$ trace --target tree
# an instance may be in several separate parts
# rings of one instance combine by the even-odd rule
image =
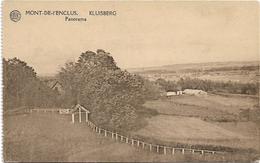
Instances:
[[[97,52],[88,51],[81,54],[77,62],[71,62],[66,64],[60,71],[58,76],[60,81],[64,87],[65,91],[64,99],[66,99],[68,106],[78,103],[88,108],[92,112],[91,117],[94,122],[102,126],[115,128],[119,130],[123,128],[130,128],[132,127],[130,122],[134,122],[137,117],[135,106],[144,104],[145,93],[144,80],[139,76],[131,74],[129,72],[121,70],[116,64],[112,56],[103,50],[97,50]]]
[[[3,59],[3,76],[4,92],[3,90],[4,96],[4,109],[11,109],[23,106],[31,108],[35,106],[55,106],[57,94],[50,88],[42,83],[37,77],[36,73],[32,67],[28,66],[26,62],[22,61],[17,58],[7,59]]]
[[[21,106],[23,101],[22,100],[26,91],[26,85],[30,84],[31,83],[35,80],[36,80],[36,74],[33,68],[29,66],[24,62],[20,60],[17,58],[7,60],[3,59],[3,69],[4,89],[4,104],[7,106],[3,108],[11,107],[10,108]]]

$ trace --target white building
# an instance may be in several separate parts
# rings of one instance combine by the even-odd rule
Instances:
[[[168,97],[172,96],[176,96],[177,95],[176,92],[167,92],[166,95]]]
[[[207,92],[201,90],[191,89],[186,89],[182,92],[185,94],[192,95],[207,95]]]

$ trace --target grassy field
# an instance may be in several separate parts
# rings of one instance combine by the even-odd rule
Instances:
[[[92,132],[85,123],[78,123],[72,124],[69,116],[52,113],[34,113],[30,114],[8,115],[4,116],[4,157],[5,161],[82,161],[157,161],[178,161],[201,160],[214,161],[252,159],[252,156],[245,156],[240,154],[223,156],[218,156],[206,155],[206,156],[186,154],[167,155],[166,156],[153,153],[129,146],[98,135]],[[180,143],[188,145],[199,145],[206,150],[208,145],[244,149],[259,149],[258,139],[256,130],[258,126],[252,122],[243,122],[237,121],[225,122],[213,121],[221,117],[224,118],[236,117],[242,109],[246,109],[257,103],[257,99],[237,96],[231,97],[216,95],[209,95],[205,97],[193,96],[178,96],[152,101],[148,101],[144,107],[155,109],[159,112],[159,115],[147,118],[148,125],[131,134],[145,138],[149,138],[150,142],[161,144],[174,143]],[[210,121],[204,119],[207,117],[212,119]]]
[[[144,106],[158,111],[160,115],[147,119],[148,125],[144,128],[137,131],[133,134],[144,137],[148,135],[156,140],[163,141],[167,143],[172,142],[194,145],[205,145],[220,146],[239,149],[248,149],[259,150],[260,145],[258,142],[259,133],[257,136],[257,128],[259,127],[256,123],[252,122],[241,121],[238,116],[240,111],[249,108],[258,103],[256,98],[235,96],[229,97],[211,94],[207,96],[190,96],[186,95],[180,96],[175,96],[171,98],[165,98],[146,102]]]
[[[206,96],[192,96],[186,95],[178,96],[174,96],[170,98],[163,98],[158,100],[152,101],[147,101],[144,106],[148,107],[149,108],[156,109],[159,113],[164,114],[169,114],[189,116],[194,116],[198,115],[202,117],[209,116],[234,116],[238,115],[241,111],[242,110],[250,108],[258,103],[258,99],[256,98],[247,97],[241,96],[227,97],[219,95],[209,94]]]
[[[144,129],[138,130],[135,134],[143,136],[148,136],[158,140],[162,140],[168,142],[178,142],[193,145],[209,145],[222,146],[234,148],[251,148],[258,149],[258,145],[259,144],[255,143],[257,139],[256,135],[256,131],[250,134],[241,132],[236,132],[225,128],[220,125],[218,125],[203,121],[197,118],[184,117],[172,116],[161,115],[149,119],[149,124]],[[254,129],[256,129],[256,126],[250,126]]]
[[[8,116],[4,116],[4,161],[20,161],[27,162],[31,161],[35,162],[39,161],[43,162],[48,161],[53,161],[57,162],[64,161],[71,161],[75,162],[80,161],[103,161],[118,162],[126,161],[130,162],[143,161],[151,162],[168,161],[186,161],[191,160],[195,161],[197,160],[201,161],[206,160],[224,160],[223,156],[213,155],[208,155],[202,156],[198,154],[190,155],[185,155],[177,154],[173,156],[171,155],[161,155],[142,150],[129,145],[120,143],[110,139],[111,138],[105,138],[94,133],[89,129],[85,123],[78,123],[72,124],[70,121],[70,117],[53,113],[34,113],[30,114],[24,114]]]

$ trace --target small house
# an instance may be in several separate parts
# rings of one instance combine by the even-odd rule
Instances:
[[[79,116],[79,122],[81,122],[83,112],[84,114],[85,112],[85,118],[86,122],[88,122],[89,116],[90,111],[85,108],[82,106],[78,104],[74,106],[73,109],[70,109],[70,112],[72,116],[72,123],[74,123],[75,115],[78,114]]]
[[[50,80],[46,80],[44,81],[48,87],[50,87],[53,91],[54,89],[57,93],[61,94],[64,94],[64,90],[62,84],[58,81],[54,79],[48,79]]]
[[[176,96],[177,95],[176,92],[167,92],[166,95],[168,97],[172,96]]]

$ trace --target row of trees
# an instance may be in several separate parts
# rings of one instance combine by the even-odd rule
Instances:
[[[187,88],[194,89],[200,89],[206,91],[225,91],[231,93],[257,94],[258,90],[258,86],[253,84],[243,84],[231,82],[224,83],[207,80],[185,78],[178,81],[166,81],[163,79],[159,79],[155,82],[148,81],[139,76],[120,69],[116,64],[112,56],[103,50],[97,50],[97,52],[88,51],[81,54],[77,61],[66,63],[57,76],[57,78],[64,89],[64,93],[60,95],[57,91],[53,90],[38,78],[33,68],[29,66],[24,62],[16,58],[7,60],[3,59],[4,93],[4,108],[9,109],[16,108],[20,106],[35,107],[53,107],[62,106],[68,108],[76,104],[81,104],[91,111],[91,120],[97,124],[106,128],[119,131],[131,130],[140,126],[143,122],[145,115],[153,115],[157,113],[142,106],[146,100],[153,99],[157,99],[162,91],[169,91],[182,90]]]
[[[38,79],[36,73],[33,68],[29,66],[24,62],[17,58],[7,59],[3,59],[3,81],[4,87],[3,91],[4,105],[4,109],[11,109],[23,106],[31,108],[36,106],[43,107],[48,107],[53,106],[56,104],[58,96],[56,92],[47,86]]]
[[[88,51],[81,54],[77,62],[72,62],[66,63],[57,76],[58,81],[60,82],[64,90],[64,93],[60,94],[38,78],[34,69],[22,61],[17,58],[9,59],[3,59],[4,101],[4,110],[22,107],[32,108],[35,107],[60,107],[70,108],[72,105],[79,104],[83,105],[91,111],[91,117],[94,122],[102,126],[112,129],[124,131],[131,129],[138,128],[139,125],[144,123],[144,116],[147,115],[156,114],[151,110],[147,110],[141,105],[148,99],[152,99],[155,97],[159,97],[158,88],[148,81],[137,75],[132,74],[119,68],[111,56],[103,50],[97,50],[97,52]]]
[[[180,80],[176,81],[167,81],[163,79],[157,79],[156,82],[158,84],[166,91],[174,91],[188,89],[198,89],[206,91],[212,91],[228,93],[239,94],[245,94],[254,95],[258,94],[259,90],[259,83],[241,83],[229,81],[229,82],[216,81],[208,80],[204,80],[196,78],[191,78],[187,77],[189,78],[181,78]]]

